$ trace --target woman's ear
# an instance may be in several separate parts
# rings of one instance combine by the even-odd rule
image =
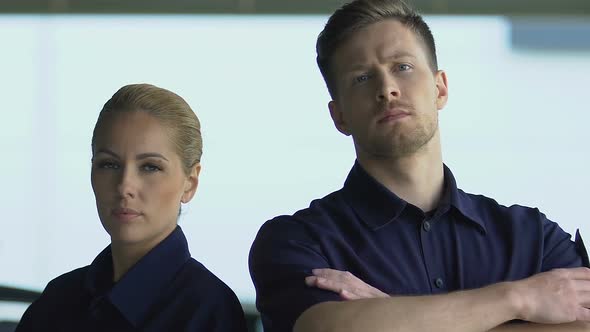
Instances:
[[[182,203],[188,203],[192,199],[196,192],[198,185],[198,179],[201,169],[201,164],[197,162],[193,167],[188,177],[186,178],[184,190],[181,200]]]

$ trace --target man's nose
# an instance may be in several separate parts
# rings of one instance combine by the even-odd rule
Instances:
[[[381,72],[377,76],[376,98],[378,102],[387,102],[393,99],[398,99],[401,95],[398,83],[391,73],[387,72]]]

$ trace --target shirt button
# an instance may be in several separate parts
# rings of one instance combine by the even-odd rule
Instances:
[[[422,226],[423,226],[424,231],[429,232],[431,228],[431,226],[430,222],[426,221],[424,221]]]
[[[443,282],[442,278],[438,278],[435,280],[435,284],[437,288],[442,288],[444,285],[444,280]]]

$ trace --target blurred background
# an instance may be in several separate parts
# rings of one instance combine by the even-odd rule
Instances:
[[[0,292],[0,321],[17,321],[31,299],[52,279],[65,272],[88,264],[110,242],[97,217],[90,181],[90,137],[101,106],[124,84],[146,82],[172,90],[186,99],[202,121],[204,141],[200,188],[180,219],[194,257],[225,281],[237,294],[255,324],[255,293],[248,273],[247,258],[250,245],[263,222],[279,214],[289,214],[308,206],[309,202],[340,188],[355,158],[351,140],[335,131],[327,110],[329,97],[315,62],[315,41],[330,13],[344,2],[309,0],[158,0],[94,1],[72,0],[1,0],[0,5],[0,189]],[[491,196],[504,205],[518,204],[537,207],[572,235],[578,227],[583,236],[590,237],[590,225],[584,216],[590,184],[590,144],[588,93],[590,78],[590,2],[586,0],[504,0],[484,1],[462,0],[410,0],[424,15],[436,38],[440,67],[448,73],[451,99],[440,115],[444,161],[453,171],[462,190]]]

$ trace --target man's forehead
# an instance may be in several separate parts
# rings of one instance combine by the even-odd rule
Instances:
[[[406,28],[404,32],[390,31],[386,34],[372,33],[358,33],[342,43],[335,51],[332,58],[337,67],[355,67],[370,63],[376,60],[391,60],[403,58],[413,58],[411,59],[425,58],[425,49],[419,39],[415,36],[414,32]]]

